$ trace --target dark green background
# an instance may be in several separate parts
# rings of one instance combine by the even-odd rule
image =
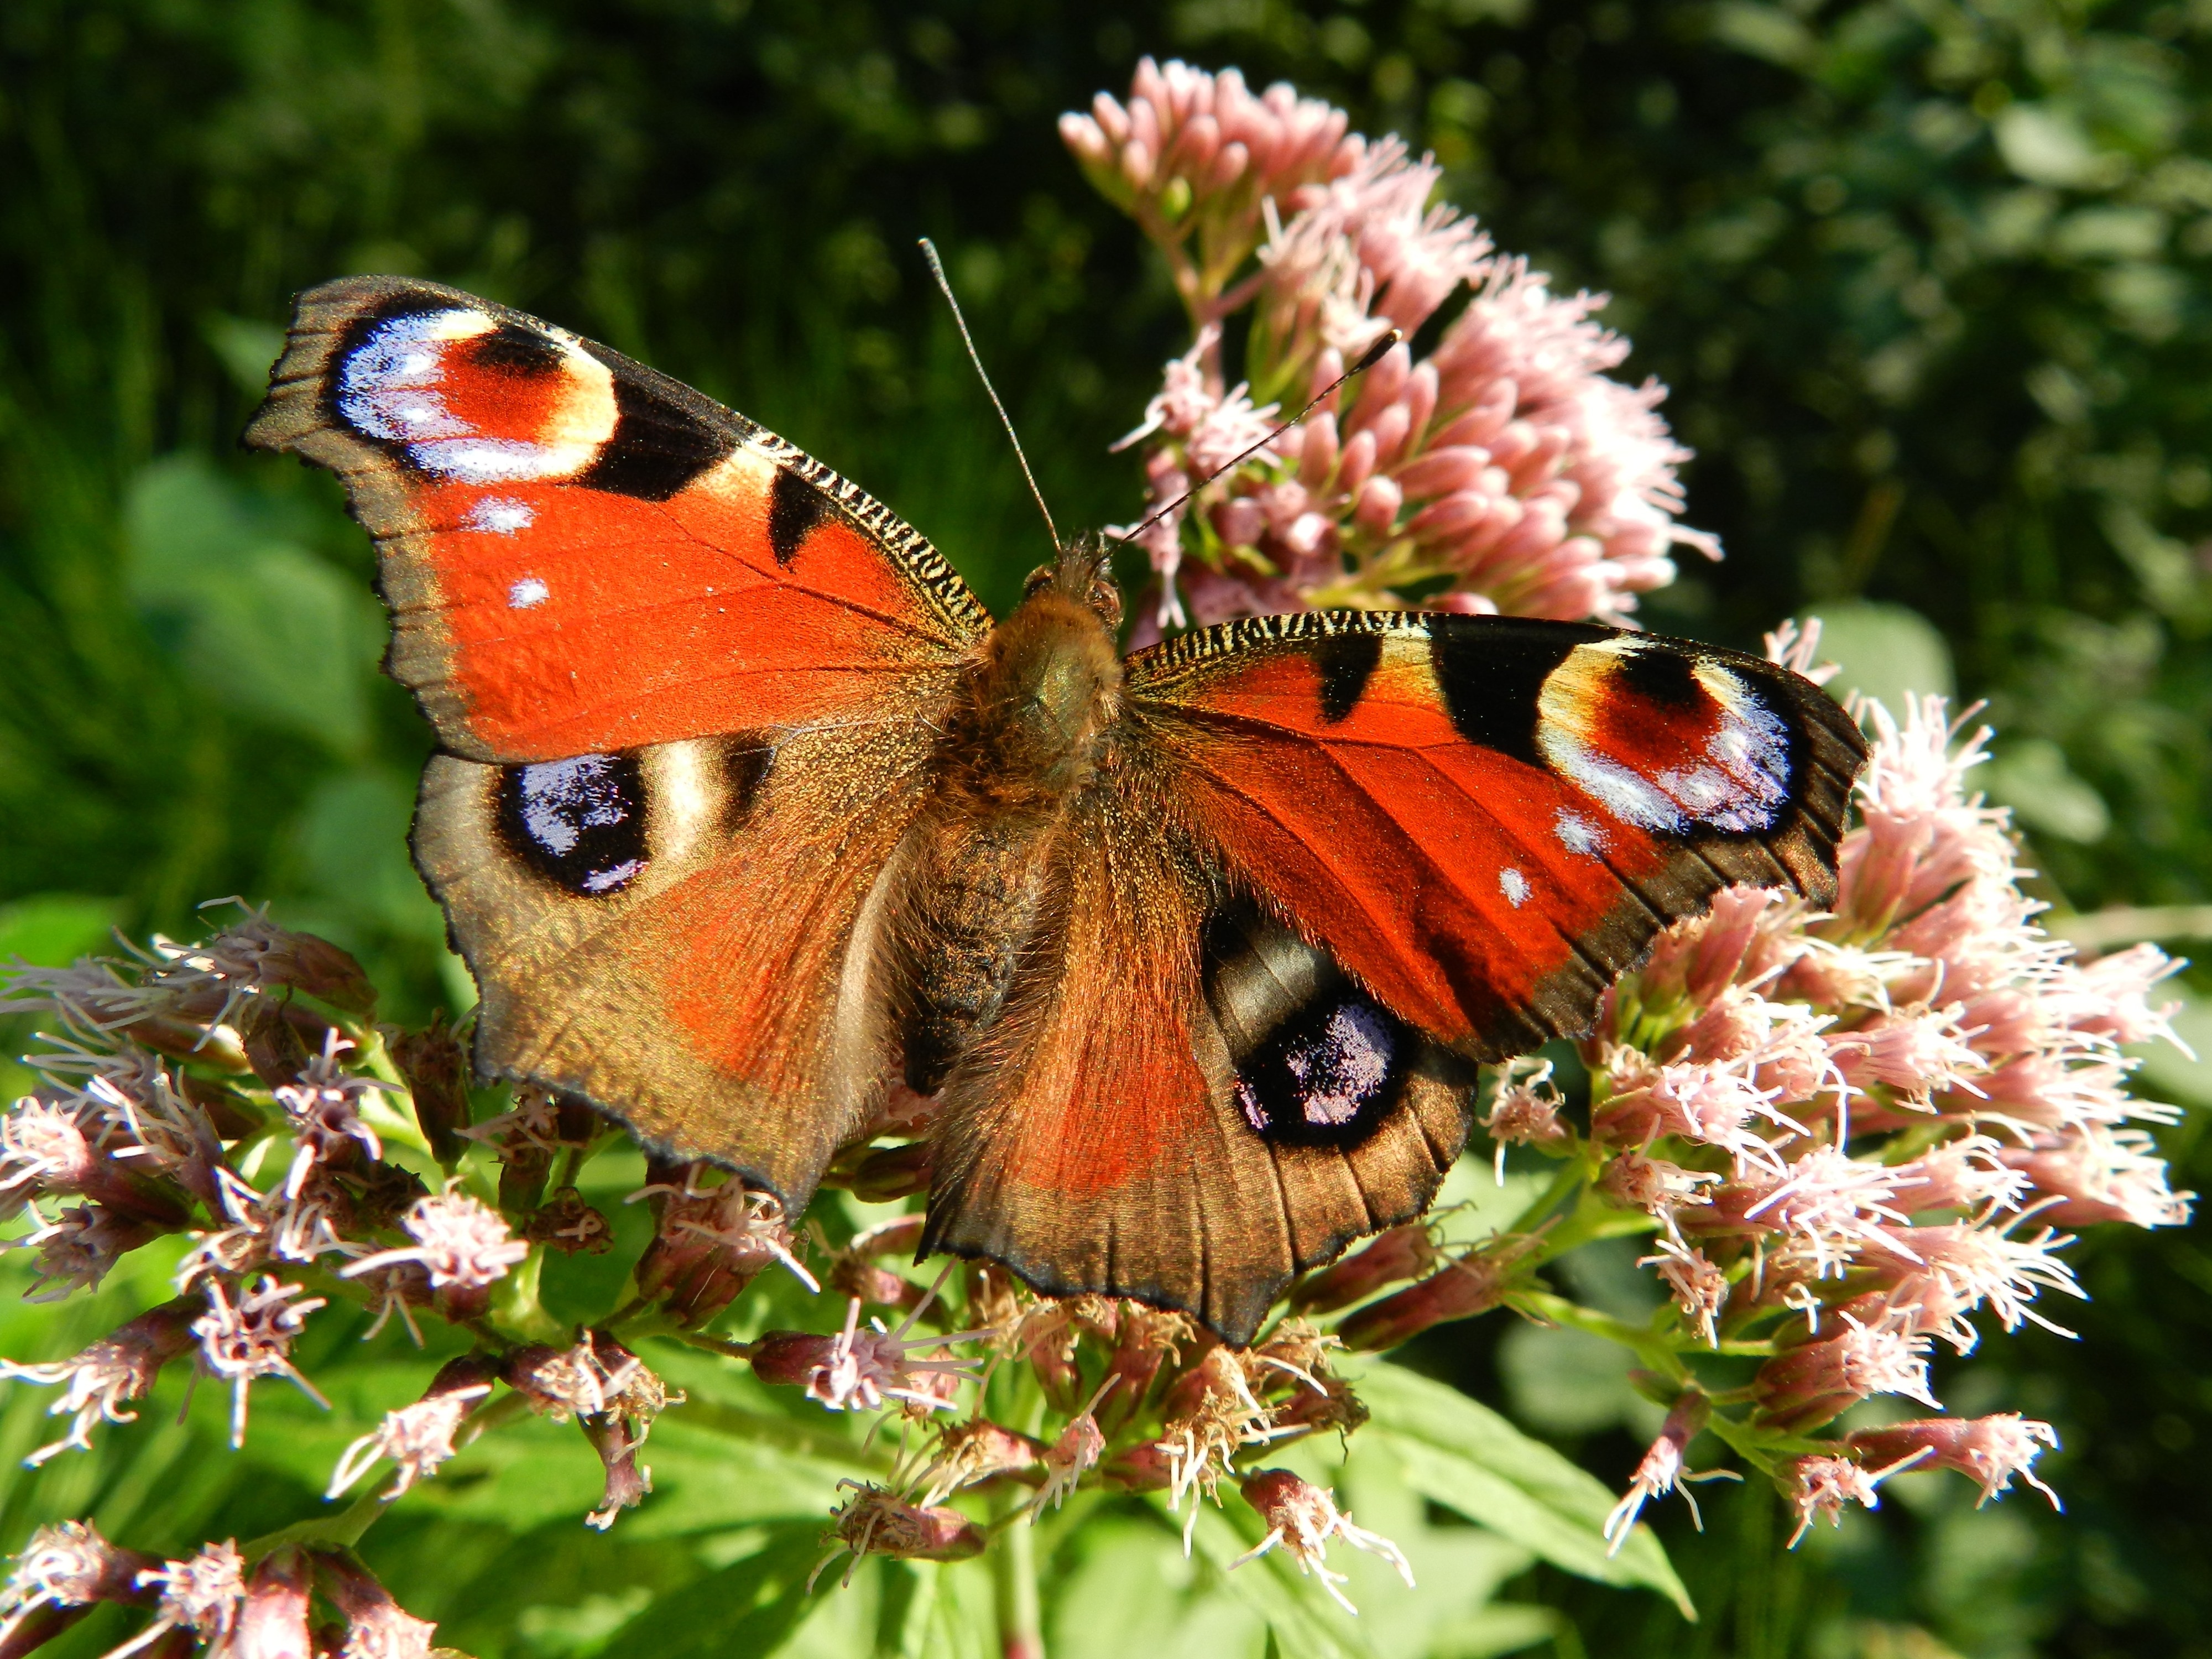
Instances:
[[[1784,615],[1826,605],[1893,643],[1925,617],[2006,734],[1992,787],[2021,808],[2044,896],[2062,911],[2210,898],[2212,377],[2211,9],[2203,5],[1872,0],[1862,5],[1188,0],[1173,5],[747,3],[743,0],[10,0],[0,9],[0,945],[58,958],[106,925],[185,929],[194,901],[245,891],[356,946],[408,1012],[444,995],[437,917],[404,866],[401,839],[424,732],[402,695],[371,674],[380,636],[365,546],[321,478],[234,450],[293,289],[345,271],[416,271],[538,312],[696,383],[845,470],[933,536],[997,605],[1045,550],[1019,482],[912,249],[937,238],[1063,524],[1125,520],[1139,497],[1133,465],[1107,455],[1183,340],[1164,272],[1061,154],[1053,121],[1152,52],[1295,82],[1437,153],[1452,198],[1567,285],[1601,287],[1690,446],[1688,520],[1723,535],[1729,559],[1653,598],[1654,625],[1743,645]],[[1706,1617],[1690,1632],[1656,1602],[1541,1577],[1511,1593],[1559,1602],[1592,1653],[2166,1654],[2211,1652],[2206,1447],[2212,1261],[2189,1234],[2088,1240],[2076,1255],[2098,1300],[2072,1317],[2084,1340],[1996,1340],[1943,1382],[1960,1409],[2023,1408],[2061,1424],[2063,1520],[2016,1496],[1978,1528],[1944,1504],[1893,1503],[1830,1547],[1783,1558],[1771,1498],[1708,1487],[1706,1536],[1660,1517]],[[1426,1356],[1483,1395],[1515,1398],[1495,1320],[1432,1339]],[[1562,1433],[1610,1480],[1636,1455],[1626,1430],[1591,1422]],[[2166,1136],[2182,1186],[2207,1182],[2191,1121]]]

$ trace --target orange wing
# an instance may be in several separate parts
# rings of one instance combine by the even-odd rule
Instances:
[[[1401,1018],[1467,1055],[1492,1060],[1587,1030],[1602,992],[1662,929],[1732,882],[1795,888],[1820,903],[1832,895],[1835,840],[1865,744],[1843,709],[1800,676],[1743,654],[1588,625],[1437,614],[1309,613],[1232,623],[1149,649],[1127,665],[1131,721],[1173,769],[1181,810],[1232,879],[1325,945]]]
[[[548,760],[742,730],[807,726],[883,699],[889,684],[960,658],[988,629],[989,617],[927,541],[836,474],[763,428],[651,369],[551,325],[448,288],[407,279],[371,276],[332,283],[303,295],[265,406],[246,434],[250,445],[295,453],[339,474],[380,554],[380,585],[395,617],[390,671],[416,693],[447,751],[492,763]]]
[[[477,1057],[482,1069],[591,1097],[671,1155],[717,1158],[799,1206],[831,1153],[870,1112],[890,1044],[872,975],[885,871],[925,796],[939,716],[989,617],[926,539],[816,460],[678,383],[562,330],[453,289],[403,278],[356,278],[305,294],[249,443],[296,453],[338,474],[380,554],[380,586],[395,618],[389,670],[417,694],[444,750],[425,772],[414,850],[481,989]]]

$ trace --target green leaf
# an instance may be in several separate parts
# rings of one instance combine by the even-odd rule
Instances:
[[[317,738],[342,753],[358,752],[368,738],[368,690],[384,632],[374,603],[356,580],[297,546],[273,538],[249,499],[199,458],[179,455],[149,466],[134,479],[126,504],[126,588],[155,635],[189,675],[235,709],[266,724]]]
[[[601,1651],[602,1659],[739,1659],[773,1653],[814,1608],[806,1589],[807,1579],[825,1552],[817,1522],[771,1528],[763,1547],[656,1601],[621,1627]],[[835,1577],[825,1574],[825,1583],[834,1585]]]
[[[63,966],[111,941],[110,931],[118,908],[117,901],[64,894],[36,894],[0,907],[0,965],[19,959],[35,966]]]
[[[1522,1433],[1504,1418],[1456,1390],[1388,1362],[1376,1362],[1353,1374],[1355,1389],[1374,1415],[1360,1437],[1363,1448],[1387,1448],[1397,1453],[1407,1484],[1431,1500],[1523,1545],[1564,1571],[1601,1583],[1649,1588],[1666,1595],[1687,1619],[1696,1617],[1689,1595],[1649,1528],[1638,1527],[1617,1555],[1609,1556],[1601,1529],[1617,1498],[1606,1486],[1557,1451]]]

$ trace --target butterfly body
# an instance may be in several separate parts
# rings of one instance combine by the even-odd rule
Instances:
[[[331,467],[377,544],[395,629],[390,670],[415,690],[440,738],[419,798],[414,852],[479,988],[478,1067],[589,1098],[669,1158],[714,1159],[798,1211],[838,1155],[912,1114],[886,1106],[897,1083],[920,1093],[931,1190],[923,1249],[996,1258],[1048,1291],[1099,1291],[1188,1310],[1233,1342],[1247,1340],[1288,1277],[1425,1208],[1468,1133],[1473,1066],[1587,1030],[1606,988],[1664,927],[1735,881],[1827,896],[1845,796],[1864,748],[1851,722],[1815,687],[1756,658],[1587,625],[1418,613],[1310,612],[1206,629],[1123,658],[1097,545],[1066,548],[996,624],[928,543],[842,478],[756,424],[600,346],[459,291],[402,278],[358,278],[305,294],[251,441]]]

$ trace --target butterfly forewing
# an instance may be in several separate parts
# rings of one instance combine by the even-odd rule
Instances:
[[[549,760],[739,731],[812,725],[880,698],[900,678],[957,660],[988,630],[989,617],[927,541],[835,473],[744,417],[607,349],[458,290],[401,278],[356,278],[301,295],[291,336],[248,442],[300,453],[343,477],[353,510],[378,543],[381,586],[394,615],[391,672],[416,691],[448,751],[495,763]]]

